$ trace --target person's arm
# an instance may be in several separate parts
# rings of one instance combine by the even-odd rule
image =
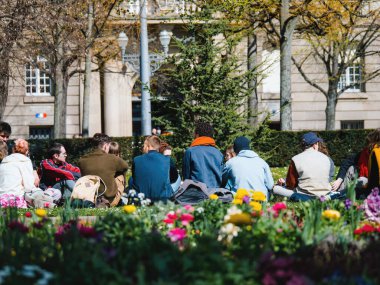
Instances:
[[[116,172],[126,172],[128,169],[128,165],[126,161],[119,157],[115,156],[116,160],[117,158],[116,168]]]
[[[332,189],[333,191],[337,191],[339,189],[343,182],[345,177],[348,170],[351,166],[356,166],[358,162],[360,154],[360,151],[359,153],[353,154],[348,157],[344,160],[342,162],[338,173],[336,177],[336,180],[331,183]]]
[[[58,167],[48,159],[46,159],[41,162],[41,167],[43,167],[43,171],[45,174],[46,175],[54,175],[58,177],[59,178],[66,180],[75,180],[75,178],[74,174],[70,171],[63,169],[62,169]]]
[[[182,171],[183,178],[184,180],[192,178],[191,177],[191,166],[190,168],[191,162],[191,153],[187,150],[184,155]]]
[[[81,176],[80,168],[68,163],[65,164],[65,169],[71,172],[75,178],[75,180],[79,179]]]
[[[292,160],[289,166],[286,181],[286,187],[289,189],[293,189],[297,187],[298,185],[298,180],[299,176],[294,163]]]
[[[32,190],[36,187],[34,183],[35,182],[35,178],[34,176],[32,162],[29,160],[27,163],[26,168],[27,169],[23,168],[23,171],[20,171],[22,176],[22,183],[24,187],[25,190],[28,191]]]
[[[227,161],[223,169],[222,174],[222,182],[221,187],[224,188],[228,182],[228,181],[230,174],[231,169],[230,165]]]
[[[274,185],[274,181],[273,178],[269,165],[266,163],[265,162],[264,171],[265,179],[264,183],[267,189],[268,190],[272,190]]]
[[[336,179],[337,179],[341,178],[342,180],[343,181],[349,168],[349,167],[357,165],[360,154],[360,151],[359,153],[353,154],[348,157],[342,161],[339,171],[336,177]]]
[[[174,161],[171,157],[170,160],[170,183],[175,183],[177,180],[179,175]]]
[[[330,163],[330,167],[329,178],[329,182],[332,182],[334,177],[335,171],[335,166],[333,161],[329,156]]]

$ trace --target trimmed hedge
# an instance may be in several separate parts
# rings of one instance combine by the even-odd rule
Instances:
[[[267,161],[270,166],[277,167],[287,166],[292,156],[293,156],[301,151],[300,140],[302,136],[306,131],[299,132],[287,131],[259,131],[252,135],[252,148],[257,152]],[[360,151],[365,145],[365,138],[371,130],[340,130],[338,131],[317,131],[318,135],[322,137],[327,144],[330,154],[336,165],[340,165],[342,160],[346,158],[349,154]],[[90,139],[59,139],[57,140],[29,140],[31,147],[32,158],[38,163],[45,158],[47,150],[52,141],[56,141],[62,143],[66,148],[68,155],[68,162],[77,164],[81,156],[91,151]],[[120,144],[122,152],[122,158],[128,161],[130,166],[134,156],[141,154],[144,137],[118,137],[112,139]],[[182,149],[174,148],[174,155],[180,167],[184,150]],[[170,144],[172,137],[162,137]]]

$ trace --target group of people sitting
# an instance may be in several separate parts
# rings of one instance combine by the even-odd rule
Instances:
[[[380,128],[372,132],[367,136],[367,146],[359,153],[343,161],[339,173],[334,181],[335,166],[322,139],[312,132],[304,134],[301,141],[303,151],[291,159],[286,179],[280,178],[275,184],[269,165],[250,147],[251,142],[247,137],[241,136],[235,139],[233,145],[228,148],[224,157],[213,138],[214,131],[210,123],[198,122],[195,129],[194,138],[189,148],[184,153],[182,169],[182,179],[171,156],[171,147],[155,135],[146,137],[143,147],[143,154],[133,158],[132,175],[127,182],[124,175],[128,169],[127,162],[120,157],[120,146],[105,134],[96,133],[92,139],[93,150],[79,159],[78,167],[66,162],[67,154],[63,144],[53,143],[47,153],[47,158],[42,161],[39,167],[34,167],[29,155],[29,145],[25,139],[16,139],[9,155],[7,144],[11,131],[9,124],[0,121],[0,202],[2,206],[10,206],[24,207],[30,206],[29,199],[35,195],[49,196],[52,206],[70,198],[76,182],[81,176],[98,175],[104,182],[103,189],[99,189],[110,207],[123,204],[122,195],[131,188],[142,193],[153,202],[171,200],[185,179],[204,183],[209,188],[224,188],[236,193],[238,188],[251,189],[262,192],[268,200],[271,194],[283,196],[295,201],[304,201],[320,197],[333,198],[344,197],[349,183],[355,179],[356,172],[359,176],[356,187],[358,194],[368,195],[373,188],[379,186],[380,144]]]

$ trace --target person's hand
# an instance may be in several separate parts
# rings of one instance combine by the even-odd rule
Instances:
[[[40,181],[40,179],[37,173],[38,172],[34,170],[33,172],[34,176],[34,185],[35,187],[39,187]]]
[[[277,185],[282,185],[280,186],[285,185],[285,179],[283,178],[279,178],[277,182]]]
[[[343,181],[343,179],[342,178],[338,178],[337,180],[331,183],[332,189],[332,191],[337,191],[341,185]]]

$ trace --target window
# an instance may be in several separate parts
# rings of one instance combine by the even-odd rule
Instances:
[[[361,81],[362,69],[360,65],[356,64],[347,68],[344,74],[343,73],[338,84],[338,90],[343,90],[346,86],[351,85],[353,85],[351,87],[346,90],[347,91],[359,92],[362,91],[361,85],[363,85],[359,82]]]
[[[363,120],[360,120],[356,121],[341,121],[341,129],[364,129],[364,122]]]
[[[32,139],[49,139],[53,137],[53,126],[30,126],[29,129],[29,138]]]
[[[25,68],[25,74],[26,96],[51,96],[51,80],[44,70],[48,70],[49,66],[45,59],[38,58],[38,66],[31,64],[27,64]]]
[[[142,129],[141,122],[141,101],[132,101],[132,114],[133,126],[132,130],[133,136],[140,136],[142,132],[141,127]]]

